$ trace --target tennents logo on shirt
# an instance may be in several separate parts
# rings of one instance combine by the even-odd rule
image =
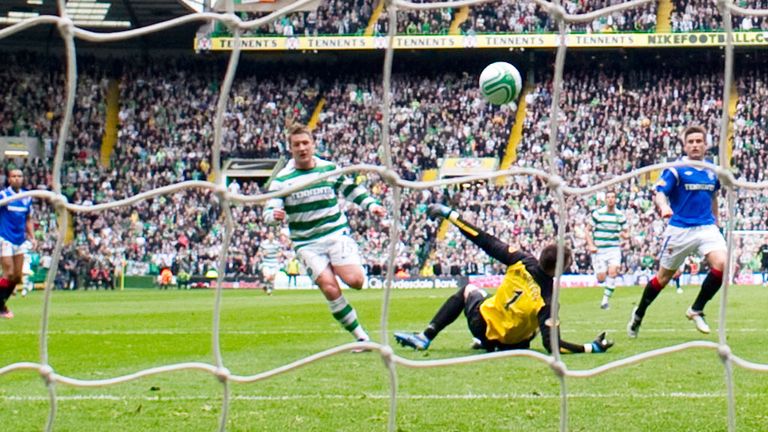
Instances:
[[[714,191],[716,185],[712,184],[685,184],[685,189],[691,191],[701,190]]]
[[[334,190],[330,187],[322,187],[318,188],[311,189],[298,191],[290,195],[292,199],[300,199],[324,195],[334,195]]]

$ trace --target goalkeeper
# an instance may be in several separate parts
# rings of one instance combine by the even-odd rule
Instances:
[[[491,256],[508,266],[506,273],[495,295],[490,296],[483,290],[471,284],[461,288],[443,304],[423,333],[398,332],[394,334],[396,341],[402,345],[425,351],[437,335],[464,311],[470,331],[486,351],[518,349],[528,349],[537,332],[541,331],[544,348],[550,353],[551,309],[551,300],[557,255],[557,247],[554,243],[545,247],[538,260],[529,254],[512,248],[504,242],[464,221],[455,210],[442,205],[432,204],[427,211],[431,218],[443,217],[459,228],[462,234]],[[607,351],[613,344],[602,331],[592,343],[576,344],[559,339],[560,353],[598,353]],[[570,265],[572,253],[566,247],[565,258],[565,269]]]

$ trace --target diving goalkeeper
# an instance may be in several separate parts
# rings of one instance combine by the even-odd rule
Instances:
[[[541,331],[544,348],[550,353],[551,311],[551,300],[557,255],[557,247],[554,243],[545,247],[538,260],[530,254],[514,249],[505,243],[460,218],[458,212],[446,206],[434,204],[427,210],[430,218],[444,217],[460,229],[461,233],[491,256],[508,266],[502,282],[495,295],[491,296],[480,288],[470,284],[463,287],[445,301],[424,331],[419,333],[395,332],[395,339],[399,344],[421,350],[426,350],[437,335],[464,312],[470,332],[482,344],[482,348],[490,352],[498,350],[528,349],[537,332]],[[602,331],[592,343],[577,344],[559,339],[560,353],[601,353],[609,349],[613,344]],[[571,263],[571,251],[565,248],[565,269]]]

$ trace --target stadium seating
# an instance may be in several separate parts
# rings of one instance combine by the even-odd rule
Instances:
[[[209,175],[213,117],[222,65],[213,62],[193,63],[159,62],[150,67],[125,65],[120,77],[121,103],[118,142],[109,167],[101,167],[99,158],[108,74],[86,60],[79,84],[73,131],[62,176],[64,190],[71,202],[88,205],[121,199],[151,189],[189,179],[205,179]],[[649,164],[678,157],[677,134],[691,117],[714,131],[707,139],[716,144],[722,93],[717,74],[701,71],[665,72],[655,69],[597,71],[577,68],[565,76],[559,169],[568,183],[583,187]],[[342,164],[381,163],[378,143],[380,131],[380,82],[378,77],[351,75],[330,79],[304,74],[273,77],[255,76],[235,81],[225,122],[224,156],[273,157],[285,152],[284,126],[291,121],[306,121],[320,95],[327,99],[315,132],[319,153]],[[115,266],[122,260],[152,263],[154,267],[181,266],[198,275],[217,263],[223,227],[219,205],[208,192],[189,191],[142,202],[131,208],[91,215],[77,215],[74,225],[75,239],[64,255],[72,267]],[[396,74],[393,80],[392,131],[395,167],[403,178],[417,180],[426,169],[435,168],[442,157],[479,156],[503,157],[515,116],[509,108],[493,108],[481,101],[472,77],[458,71],[436,75]],[[452,230],[445,242],[435,242],[437,226],[423,216],[428,203],[444,201],[466,211],[466,217],[499,236],[535,250],[555,232],[554,203],[543,183],[516,177],[503,186],[483,183],[441,190],[404,192],[400,224],[403,229],[396,266],[416,275],[432,251],[437,253],[443,272],[493,271],[494,265]],[[0,112],[0,133],[39,136],[44,143],[46,158],[26,161],[28,187],[50,188],[50,156],[55,148],[62,103],[48,99],[45,89],[62,81],[59,64],[17,56],[0,74],[0,85],[8,101]],[[739,95],[734,124],[733,164],[739,178],[765,181],[765,171],[766,73],[755,67],[737,75]],[[651,204],[651,182],[638,179],[619,191],[620,206],[627,211],[633,243],[627,254],[625,273],[638,270],[642,256],[655,255],[655,238],[663,228]],[[549,137],[550,76],[539,72],[527,101],[523,138],[517,150],[516,166],[546,168],[545,153]],[[234,208],[237,225],[226,274],[254,275],[258,269],[260,240],[265,233],[258,205]],[[350,221],[369,267],[383,269],[389,232],[357,208],[347,206]],[[576,251],[584,249],[584,226],[590,210],[599,204],[599,196],[582,199],[569,198],[569,240]],[[768,199],[763,192],[741,196],[736,221],[736,229],[766,229],[766,219],[760,210]],[[56,219],[45,203],[37,203],[38,236],[43,254],[52,252]],[[371,174],[359,177],[378,198],[389,199],[389,186]],[[258,193],[257,184],[236,185],[242,193]],[[577,264],[572,271],[590,271]]]

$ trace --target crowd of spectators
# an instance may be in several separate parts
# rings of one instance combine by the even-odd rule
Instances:
[[[85,68],[80,74],[74,118],[62,173],[63,192],[73,204],[91,205],[122,199],[153,189],[186,180],[204,180],[209,176],[213,133],[213,114],[218,93],[218,79],[224,71],[210,65],[192,66],[165,62],[134,68],[126,67],[121,77],[121,103],[118,138],[108,166],[100,164],[101,143],[106,115],[105,95],[108,80],[105,71]],[[215,198],[207,191],[190,190],[148,200],[117,211],[78,215],[74,217],[75,241],[66,249],[62,268],[99,269],[115,268],[124,262],[142,262],[157,267],[172,264],[165,257],[179,255],[189,271],[201,271],[215,263],[221,241],[220,210]],[[286,122],[307,120],[308,110],[313,109],[317,91],[307,80],[289,82],[255,78],[259,81],[241,81],[233,90],[223,138],[223,157],[234,154],[246,157],[275,157],[285,149],[281,132]],[[63,93],[53,89],[62,87],[63,79],[56,67],[29,68],[36,60],[19,55],[3,72],[4,101],[0,116],[3,135],[39,137],[44,144],[43,158],[23,162],[28,188],[51,188],[51,161],[64,108]],[[231,266],[245,273],[254,274],[259,237],[246,235],[258,217],[254,208],[246,212],[235,210],[241,231],[233,243]],[[50,234],[57,226],[50,209],[39,208],[36,212],[42,254],[50,254],[54,245]],[[252,185],[244,185],[242,193],[254,193]],[[77,272],[63,271],[72,280]]]
[[[257,35],[307,36],[330,35],[349,35],[362,34],[365,30],[372,15],[375,0],[321,0],[316,10],[292,13],[284,16],[279,19],[259,28],[252,29],[248,34]],[[242,13],[242,20],[251,20],[265,15],[267,13]]]
[[[672,72],[655,69],[633,69],[623,72],[615,70],[577,71],[565,75],[562,110],[563,120],[558,131],[561,142],[559,165],[565,179],[578,186],[586,186],[646,165],[676,159],[681,153],[678,136],[681,127],[692,121],[698,122],[710,132],[706,137],[709,145],[717,145],[722,103],[721,73]],[[530,103],[526,119],[524,138],[519,153],[535,167],[541,167],[545,160],[541,157],[549,139],[549,112],[551,104],[550,83],[548,78],[528,95]]]
[[[300,12],[289,14],[260,28],[251,30],[248,34],[257,35],[307,36],[328,35],[359,35],[364,33],[378,4],[377,0],[323,0],[316,11]],[[533,0],[513,1],[498,0],[469,6],[468,18],[459,26],[464,34],[496,33],[548,33],[557,31],[557,23],[540,7]],[[570,31],[595,33],[618,32],[649,32],[655,30],[657,1],[653,1],[646,5],[602,17],[590,23],[570,25]],[[397,33],[407,35],[424,35],[447,34],[459,9],[444,8],[428,10],[404,9],[398,11]],[[622,3],[620,0],[584,0],[563,2],[563,6],[569,14],[581,14]],[[373,25],[373,34],[386,34],[389,28],[387,12],[383,11]],[[697,10],[697,0],[692,0],[693,6],[678,5],[678,10]],[[242,18],[249,21],[264,14],[243,13]],[[428,3],[428,0],[415,0],[414,3]],[[706,9],[705,2],[701,1],[701,8]],[[223,32],[222,26],[218,31]]]
[[[121,88],[118,140],[108,166],[101,166],[100,155],[106,112],[107,73],[94,68],[81,73],[71,139],[62,172],[63,191],[71,202],[86,205],[110,202],[181,181],[210,179],[213,120],[222,68],[210,62],[195,66],[160,61],[152,65],[125,66],[119,76]],[[585,187],[650,164],[673,160],[682,153],[677,136],[683,126],[695,120],[709,129],[708,143],[717,145],[722,102],[721,76],[716,73],[690,70],[673,72],[639,68],[630,70],[576,68],[565,75],[557,163],[558,171],[569,185]],[[378,144],[382,119],[380,79],[359,75],[322,79],[305,74],[263,78],[249,76],[246,67],[233,86],[223,129],[224,157],[277,157],[286,153],[284,126],[293,121],[307,121],[319,96],[327,100],[315,130],[318,152],[342,166],[359,163],[382,164],[384,156]],[[119,210],[74,215],[74,240],[64,251],[61,286],[72,286],[71,280],[90,276],[84,271],[113,272],[129,262],[137,272],[166,267],[202,275],[218,265],[225,224],[218,197],[207,191],[194,189],[149,199]],[[417,274],[426,264],[436,274],[463,274],[496,271],[498,267],[452,229],[444,241],[436,241],[437,224],[424,217],[427,205],[444,201],[462,210],[467,218],[500,237],[533,251],[554,237],[557,227],[557,206],[545,182],[520,175],[501,182],[483,182],[430,190],[403,190],[396,267],[405,274]],[[390,125],[394,167],[404,179],[416,180],[446,157],[503,157],[515,112],[509,107],[492,107],[481,100],[474,78],[464,73],[443,72],[434,74],[406,73],[393,75]],[[62,77],[46,68],[17,70],[12,61],[0,84],[6,92],[0,119],[3,134],[37,136],[49,144],[42,158],[24,162],[28,188],[51,188],[50,166],[63,108],[32,89],[60,84]],[[738,76],[739,101],[734,120],[733,166],[739,179],[765,181],[766,75],[753,67]],[[656,215],[650,196],[653,176],[634,179],[618,188],[619,205],[627,214],[631,237],[626,249],[625,272],[638,271],[646,257],[654,257],[664,224]],[[523,138],[518,148],[516,166],[547,169],[551,77],[539,72],[528,96]],[[258,274],[260,258],[259,244],[269,229],[262,224],[259,205],[231,205],[235,228],[225,274],[251,276]],[[383,274],[388,253],[390,220],[379,223],[351,204],[346,209],[370,274]],[[589,212],[602,203],[600,194],[568,198],[568,241],[577,253],[573,271],[590,272],[589,256],[583,253]],[[765,230],[768,192],[741,191],[734,220],[736,229]],[[47,202],[36,202],[37,233],[41,255],[50,257],[58,222]],[[378,198],[391,205],[391,187],[372,173],[356,176]],[[231,190],[250,195],[261,192],[259,184],[241,179],[230,184]],[[287,236],[279,236],[289,251]]]
[[[346,35],[361,34],[365,31],[376,5],[375,0],[357,0],[353,1],[323,0],[316,11],[290,14],[250,33],[259,35],[270,34],[287,36]],[[463,34],[502,33],[549,33],[558,31],[557,24],[548,13],[531,0],[517,1],[495,1],[472,5],[467,19],[460,26]],[[648,4],[620,12],[613,13],[585,24],[571,24],[569,28],[571,32],[603,33],[618,32],[654,32],[656,27],[658,1],[653,1]],[[669,21],[674,32],[723,31],[721,14],[716,3],[710,0],[673,0],[673,10]],[[399,34],[415,35],[424,34],[447,34],[457,9],[446,8],[430,10],[399,10],[397,30]],[[582,14],[624,2],[618,0],[564,1],[563,6],[569,14]],[[732,22],[734,30],[747,31],[768,31],[768,20],[758,17],[733,15]],[[382,12],[373,28],[375,34],[385,34],[388,30],[388,15]],[[756,9],[766,9],[764,0],[744,0],[736,4],[742,7]],[[258,15],[246,14],[243,19],[252,19]]]
[[[465,73],[446,73],[429,76],[420,76],[407,73],[393,75],[392,92],[393,104],[390,113],[390,123],[394,161],[400,168],[401,175],[408,180],[416,180],[424,169],[436,168],[439,159],[452,156],[503,157],[514,114],[509,107],[494,107],[484,102],[480,96],[475,78]],[[352,163],[376,163],[381,160],[378,147],[381,119],[381,80],[377,77],[348,78],[344,80],[336,80],[325,93],[327,104],[319,119],[318,132],[318,147],[321,152],[343,164]],[[369,150],[361,153],[361,147]]]
[[[260,28],[252,30],[249,34],[258,35],[306,36],[329,35],[360,35],[364,33],[378,4],[378,0],[323,0],[316,11],[289,14]],[[470,35],[488,33],[550,33],[558,31],[557,22],[532,0],[512,1],[499,0],[473,5],[468,9],[468,17],[460,26],[462,33]],[[653,32],[656,28],[658,0],[645,5],[604,16],[589,23],[569,25],[569,31],[583,33],[638,32]],[[722,17],[715,1],[707,0],[672,0],[673,8],[669,21],[673,32],[723,31]],[[397,33],[407,35],[424,35],[447,34],[459,9],[445,8],[429,10],[402,10],[398,12]],[[574,0],[561,3],[569,14],[581,14],[622,3],[621,0]],[[734,15],[732,19],[733,29],[739,31],[768,31],[768,20],[758,17]],[[373,27],[373,34],[386,34],[388,30],[388,16],[385,12],[380,14]],[[765,9],[767,4],[762,0],[745,0],[735,3],[742,8]],[[243,19],[252,19],[260,15],[244,13]],[[416,3],[426,3],[426,0],[415,0]]]
[[[419,10],[414,9],[408,10],[398,10],[397,19],[397,33],[408,35],[422,35],[447,34],[452,22],[455,10],[451,8],[441,8],[443,9]],[[382,35],[388,33],[389,29],[389,14],[383,11],[374,26],[374,34]],[[414,3],[429,3],[429,1],[423,0],[415,0]]]
[[[722,76],[718,73],[695,71],[666,72],[656,69],[633,69],[628,72],[613,70],[594,71],[578,70],[565,75],[559,127],[559,153],[556,162],[559,174],[572,186],[586,187],[653,163],[673,161],[683,154],[678,133],[691,122],[702,124],[710,131],[706,138],[709,145],[718,146],[722,99]],[[525,178],[514,178],[501,188],[496,185],[474,185],[456,192],[449,201],[465,211],[465,217],[505,239],[511,239],[522,248],[535,248],[552,240],[558,223],[550,192],[543,183]],[[738,178],[751,181],[764,181],[766,156],[764,147],[765,111],[762,104],[768,94],[762,87],[765,76],[759,69],[746,68],[737,80],[740,96],[734,121],[733,168]],[[653,175],[635,179],[616,188],[620,207],[626,214],[631,237],[625,246],[624,272],[631,273],[642,270],[644,257],[653,261],[665,223],[657,216],[652,200]],[[548,147],[551,98],[551,78],[543,77],[527,98],[527,112],[517,165],[547,170],[548,163],[545,152]],[[589,223],[589,212],[602,204],[602,193],[586,197],[571,197],[567,199],[568,242],[578,254],[572,272],[591,272],[589,255],[584,252],[586,244],[584,227]],[[768,230],[768,194],[764,191],[740,191],[733,222],[736,230]],[[483,254],[457,233],[452,233],[436,254],[449,269],[458,266],[467,272],[467,266],[483,269],[493,265]],[[725,200],[721,200],[721,221],[726,217]],[[754,255],[756,248],[741,249]]]
[[[120,76],[121,88],[118,140],[108,166],[100,166],[107,79],[97,73],[98,88],[80,90],[94,99],[87,104],[100,107],[100,122],[85,139],[72,144],[62,172],[64,191],[71,203],[90,205],[122,199],[163,186],[187,180],[205,180],[211,173],[210,161],[213,138],[213,117],[221,68],[205,64],[194,68],[172,62],[125,68]],[[184,266],[186,271],[199,274],[216,265],[224,225],[216,198],[206,191],[190,190],[141,202],[122,210],[74,216],[75,240],[64,256],[71,268],[115,268],[123,262],[144,262],[151,268]],[[438,157],[474,154],[477,144],[493,134],[481,128],[465,134],[463,123],[473,121],[481,125],[483,116],[499,127],[490,142],[499,142],[511,125],[498,123],[509,119],[509,109],[494,115],[475,104],[443,106],[444,95],[456,94],[462,102],[479,99],[469,76],[442,76],[428,84],[426,80],[412,81],[406,74],[395,78],[393,140],[403,143],[393,155],[397,168],[405,179],[416,180],[421,170],[436,167]],[[238,80],[233,88],[223,130],[223,157],[277,157],[286,153],[284,126],[295,121],[306,121],[319,93],[319,85],[303,75],[291,80],[281,77],[269,80],[249,79]],[[328,84],[327,107],[320,119],[317,138],[319,153],[344,165],[354,163],[378,163],[381,156],[377,150],[380,118],[380,96],[371,80],[359,78]],[[237,225],[226,271],[248,275],[258,274],[258,244],[268,229],[259,225],[260,207],[234,208]],[[425,224],[423,215],[430,192],[404,193],[403,226],[411,227],[412,241],[400,248],[399,266],[417,269],[433,225]],[[361,210],[351,207],[349,213],[358,238],[373,240],[364,246],[383,265],[382,243],[387,239],[380,226],[373,226]],[[36,163],[25,166],[30,186],[50,188],[50,164]],[[367,182],[374,195],[385,198],[390,187],[374,176],[361,175],[358,180]],[[73,132],[78,138],[85,120],[84,96],[78,98]],[[461,138],[449,139],[427,152],[421,141],[437,142],[442,129]],[[259,191],[257,183],[236,183],[238,192],[253,194]],[[40,85],[40,76],[28,71],[21,84]],[[6,123],[20,123],[21,114],[8,115]],[[477,154],[495,153],[498,148],[477,148]],[[49,254],[54,244],[49,240],[41,251]],[[48,234],[56,227],[42,224]],[[30,112],[30,117],[41,117],[41,112]],[[29,130],[34,135],[41,135],[44,130]],[[57,119],[52,121],[51,129],[58,127]],[[420,224],[413,223],[416,215],[420,216]],[[18,128],[6,132],[19,135]],[[92,79],[81,74],[84,82]]]
[[[670,18],[673,31],[678,32],[705,31],[723,31],[722,16],[716,2],[705,0],[673,0],[673,11]],[[746,16],[732,15],[732,26],[735,31],[763,31],[768,30],[768,22],[765,18]],[[744,0],[733,3],[741,7],[755,9],[766,9],[766,3],[762,0]]]
[[[489,2],[471,7],[469,17],[462,26],[463,32],[467,34],[486,33],[546,33],[558,31],[557,22],[544,10],[531,0],[516,2]],[[569,28],[571,32],[604,33],[613,32],[651,32],[655,30],[656,24],[656,2],[654,1],[646,5],[620,12],[615,12],[585,24],[571,24]],[[562,4],[569,14],[582,14],[624,2],[617,0],[591,0],[589,1],[567,1]]]

